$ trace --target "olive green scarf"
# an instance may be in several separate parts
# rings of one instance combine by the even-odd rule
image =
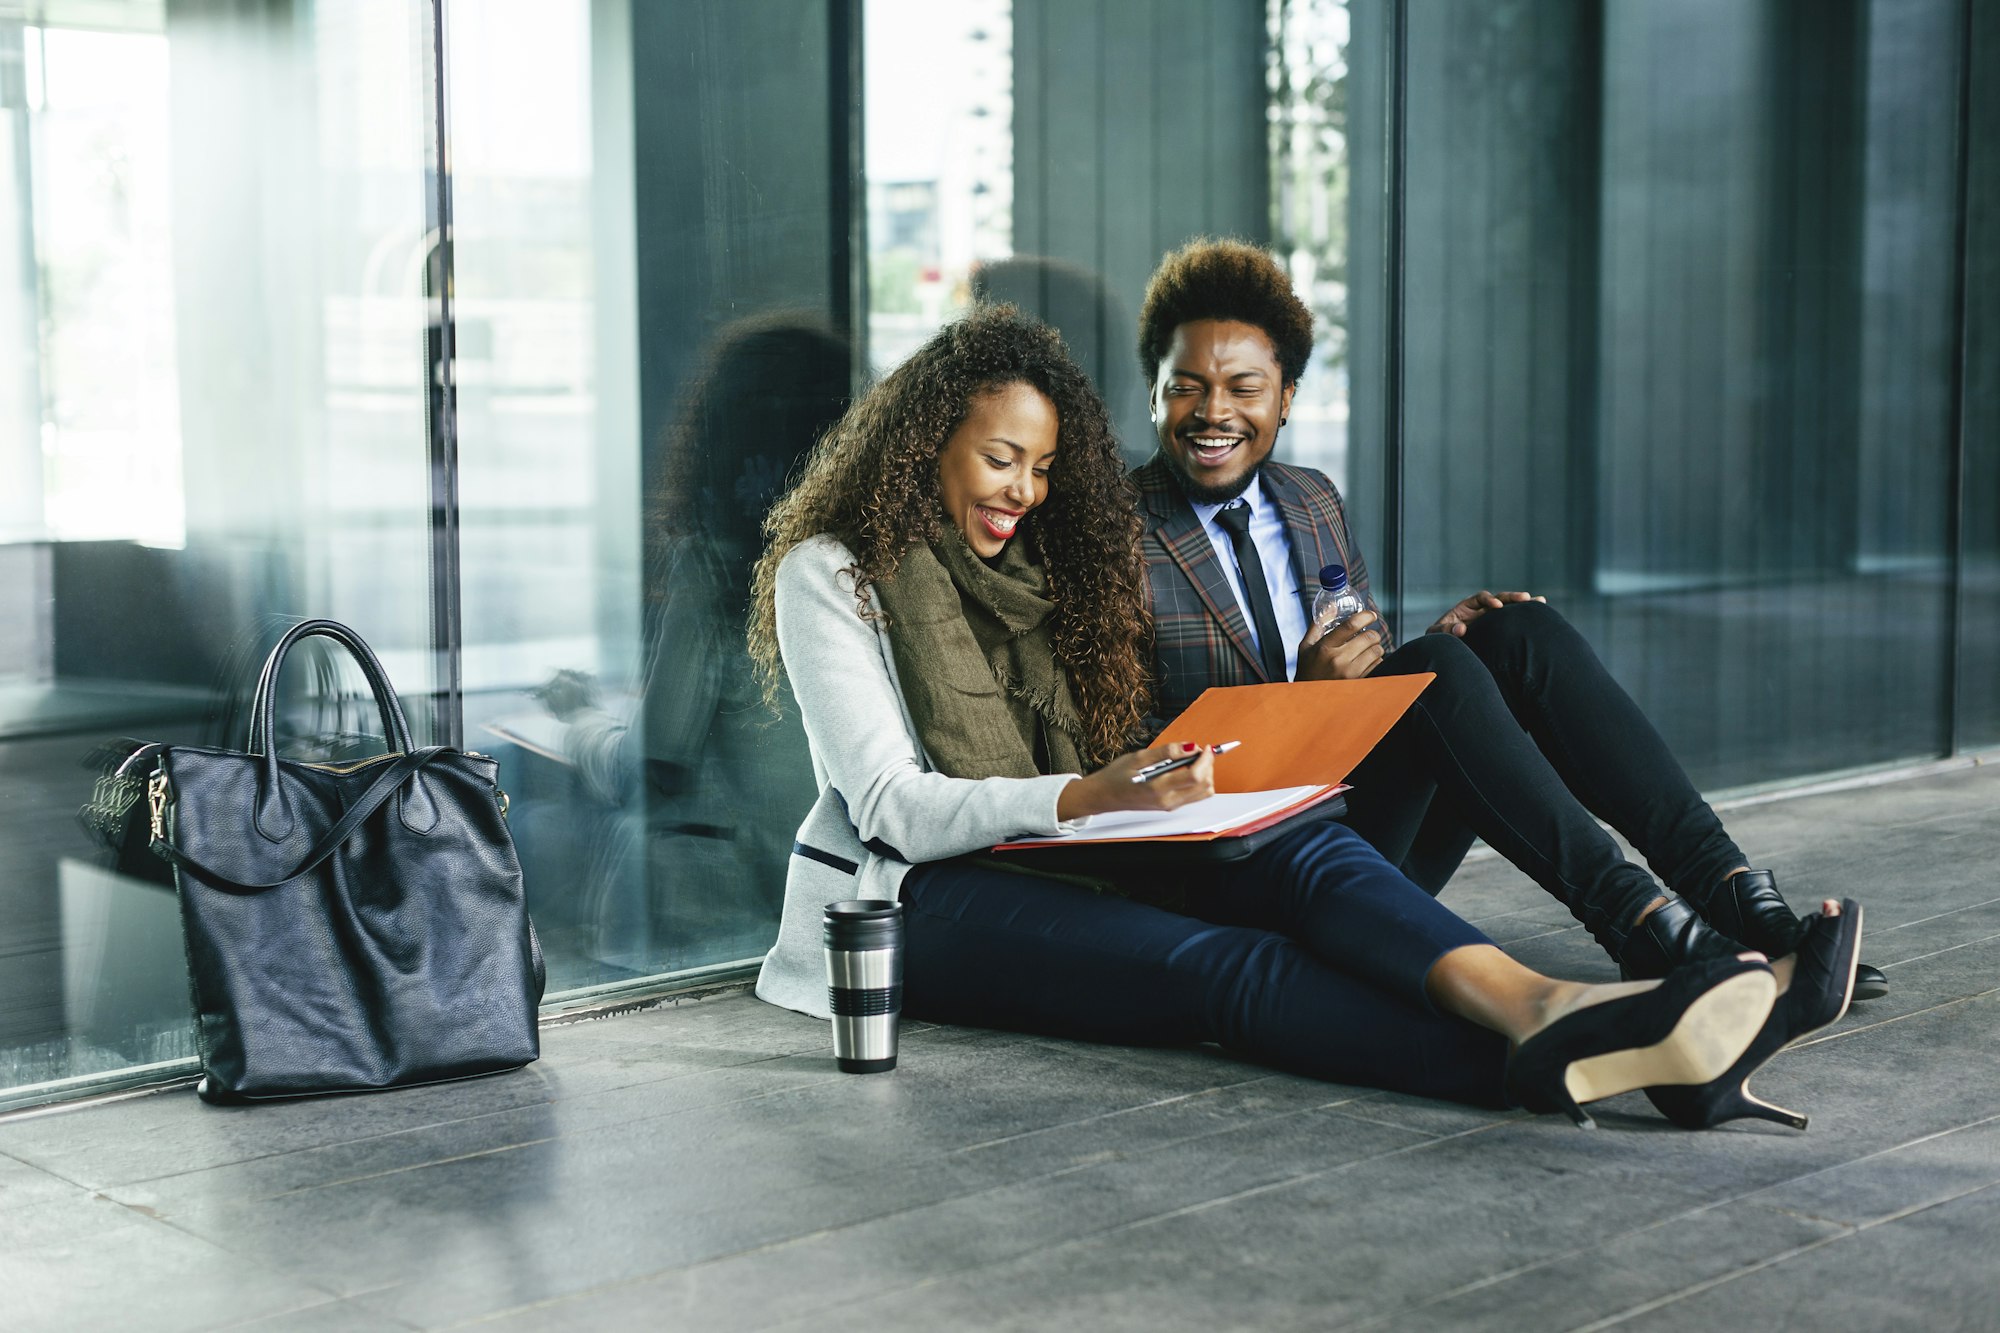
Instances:
[[[935,770],[959,778],[1020,777],[1085,771],[1080,753],[1083,730],[1066,675],[1054,657],[1049,621],[1053,610],[1043,569],[1030,561],[1023,541],[1010,541],[995,565],[980,560],[955,528],[936,542],[909,550],[893,578],[877,585],[876,593],[889,618],[888,628],[904,700]]]

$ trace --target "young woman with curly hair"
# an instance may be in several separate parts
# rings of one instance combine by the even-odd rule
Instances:
[[[1724,1075],[1765,1021],[1776,988],[1769,967],[1746,957],[1684,969],[1661,981],[1594,986],[1551,979],[1523,967],[1405,878],[1342,824],[1305,824],[1237,862],[1091,884],[1024,873],[985,854],[994,843],[1118,810],[1174,808],[1212,795],[1213,754],[1177,744],[1126,752],[1145,705],[1142,573],[1134,499],[1101,403],[1052,330],[1004,305],[985,308],[944,329],[858,401],[817,446],[796,486],[772,510],[753,584],[750,645],[769,698],[789,679],[810,741],[821,795],[796,836],[780,933],[757,984],[761,998],[824,1018],[829,1010],[819,935],[823,905],[839,899],[902,899],[906,918],[904,1012],[916,1018],[1119,1043],[1204,1042],[1302,1074],[1487,1104],[1566,1110],[1586,1124],[1579,1103],[1644,1085],[1701,1085]],[[1151,782],[1133,781],[1140,766],[1185,752],[1194,763]]]

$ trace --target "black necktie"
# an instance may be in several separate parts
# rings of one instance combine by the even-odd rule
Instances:
[[[1275,683],[1287,680],[1285,647],[1280,634],[1266,582],[1264,569],[1255,544],[1249,533],[1250,509],[1240,499],[1217,511],[1214,521],[1230,535],[1242,584],[1245,589],[1267,679]]]

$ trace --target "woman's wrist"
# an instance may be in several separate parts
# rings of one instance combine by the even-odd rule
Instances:
[[[1094,785],[1089,777],[1079,777],[1069,782],[1059,793],[1056,812],[1059,822],[1068,823],[1107,811],[1101,803]]]

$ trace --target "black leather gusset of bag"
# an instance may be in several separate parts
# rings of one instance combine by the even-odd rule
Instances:
[[[248,753],[179,745],[161,749],[148,789],[152,850],[174,867],[205,1074],[199,1092],[208,1101],[228,1101],[382,1089],[502,1072],[538,1058],[537,1010],[546,980],[492,758],[447,747],[414,748],[400,704],[378,659],[354,631],[323,618],[296,625],[271,649],[253,705]],[[308,636],[330,638],[354,655],[374,695],[392,752],[351,763],[318,765],[279,758],[273,738],[278,677],[289,649]]]

